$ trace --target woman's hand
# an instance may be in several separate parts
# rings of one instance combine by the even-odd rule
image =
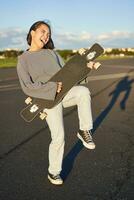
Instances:
[[[91,69],[94,69],[92,68],[97,69],[99,68],[101,64],[99,62],[95,62],[91,61],[87,63],[87,67]]]
[[[57,82],[57,93],[60,93],[62,89],[62,82]]]

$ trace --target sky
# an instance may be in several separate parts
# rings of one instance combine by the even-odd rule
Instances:
[[[105,48],[121,48],[134,47],[134,0],[0,0],[0,50],[3,50],[9,48],[25,50],[28,47],[26,41],[26,36],[28,32],[31,25],[35,22],[39,20],[44,20],[49,22],[51,26],[52,32],[52,36],[56,49],[76,49],[90,46],[96,42],[101,44]]]

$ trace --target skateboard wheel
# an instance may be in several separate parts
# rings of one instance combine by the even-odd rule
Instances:
[[[25,101],[25,102],[27,105],[31,103],[32,102],[32,98],[30,97],[28,97]]]
[[[86,50],[83,48],[82,48],[78,50],[78,52],[80,55],[84,55]]]
[[[46,112],[42,112],[41,114],[40,112],[40,119],[43,120],[47,117],[47,113]]]

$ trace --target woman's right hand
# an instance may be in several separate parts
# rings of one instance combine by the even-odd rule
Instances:
[[[57,82],[57,93],[60,93],[62,89],[62,82]]]

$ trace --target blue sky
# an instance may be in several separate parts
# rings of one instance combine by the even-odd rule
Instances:
[[[0,49],[13,48],[25,49],[27,46],[25,39],[30,26],[36,21],[48,19],[51,23],[53,38],[56,48],[62,49],[66,49],[73,48],[73,49],[90,46],[92,43],[97,42],[101,43],[105,47],[134,47],[134,27],[133,23],[134,15],[134,1],[132,0],[92,0],[26,0],[0,0]]]

